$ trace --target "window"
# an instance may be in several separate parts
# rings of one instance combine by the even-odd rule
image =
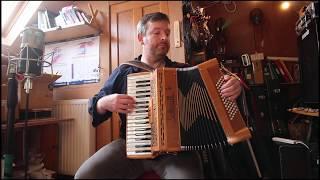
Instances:
[[[32,16],[37,10],[42,2],[43,1],[1,1],[2,19],[1,17],[2,23],[2,33],[1,31],[2,39],[2,44],[9,46],[11,46],[13,43],[17,38],[19,34],[23,29],[29,22]]]
[[[9,20],[14,18],[16,14],[17,13],[13,13],[16,12],[20,9],[23,4],[23,1],[1,1],[1,29],[3,34],[4,30],[10,29],[10,23],[8,23],[13,21],[9,21]]]

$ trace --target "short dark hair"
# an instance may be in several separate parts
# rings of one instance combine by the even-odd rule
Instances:
[[[145,35],[146,32],[148,27],[148,22],[163,21],[168,21],[166,22],[170,23],[170,21],[167,15],[163,13],[159,12],[154,12],[156,13],[152,13],[144,15],[138,23],[137,26],[137,33],[140,34]]]

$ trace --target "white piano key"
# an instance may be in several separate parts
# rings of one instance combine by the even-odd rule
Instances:
[[[151,94],[151,86],[149,85],[130,85],[128,86],[127,87],[127,92],[131,93],[135,93],[141,91],[150,91]]]
[[[150,98],[151,97],[151,93],[150,92],[146,93],[145,92],[141,93],[143,92],[137,93],[131,93],[133,92],[129,93],[128,91],[127,95],[132,96],[136,98],[136,100],[138,100],[143,101],[139,99],[142,98],[146,98],[146,97]]]
[[[152,154],[150,150],[150,152],[139,152],[131,151],[127,151],[127,155],[151,155]]]
[[[149,119],[146,120],[144,119],[140,120],[135,120],[127,121],[128,126],[129,125],[134,124],[149,124]]]
[[[145,130],[131,130],[127,131],[127,134],[146,134],[151,133],[151,129],[147,129]]]
[[[151,147],[136,147],[130,148],[132,147],[127,147],[127,151],[151,151]]]
[[[147,119],[150,117],[147,115],[128,115],[128,118],[126,119],[133,120],[138,120]]]
[[[144,115],[148,116],[148,112],[147,111],[145,112],[132,112],[129,114],[134,115]]]
[[[126,142],[127,145],[131,144],[135,145],[133,144],[151,144],[151,139],[147,140],[141,140],[131,139],[127,139]]]
[[[127,79],[131,81],[135,81],[143,79],[150,80],[151,78],[151,72],[150,74],[135,76],[128,76]]]
[[[127,146],[125,147],[129,148],[133,148],[138,147],[136,148],[143,147],[151,147],[151,144],[147,143],[130,143],[125,145]]]
[[[151,130],[147,130],[143,131],[127,131],[127,135],[134,135],[138,137],[147,135],[151,135]]]
[[[127,135],[127,138],[130,139],[145,139],[143,138],[149,139],[150,138],[151,140],[151,135],[146,135],[138,136],[138,137],[134,135]]]
[[[152,130],[150,129],[152,128],[147,126],[149,125],[145,126],[131,127],[131,126],[127,128],[127,130],[128,132],[133,131],[141,131]]]

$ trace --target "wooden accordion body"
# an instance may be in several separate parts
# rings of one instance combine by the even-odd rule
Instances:
[[[126,142],[127,150],[127,157],[139,159],[148,158],[154,158],[163,153],[172,153],[189,150],[212,149],[219,146],[231,145],[251,138],[251,134],[242,117],[236,103],[228,100],[220,95],[220,88],[223,83],[223,72],[220,68],[217,59],[212,59],[193,67],[187,68],[161,68],[157,69],[153,72],[145,72],[132,74],[128,75],[128,94],[135,97],[137,102],[137,107],[135,111],[127,115],[127,138]],[[145,102],[144,106],[139,106],[138,102]],[[140,82],[145,83],[149,83],[149,86],[145,84],[139,85]]]

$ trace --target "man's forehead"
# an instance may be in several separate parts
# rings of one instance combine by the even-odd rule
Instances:
[[[165,21],[156,21],[152,22],[148,22],[148,29],[154,29],[165,28],[169,29],[169,22]]]

